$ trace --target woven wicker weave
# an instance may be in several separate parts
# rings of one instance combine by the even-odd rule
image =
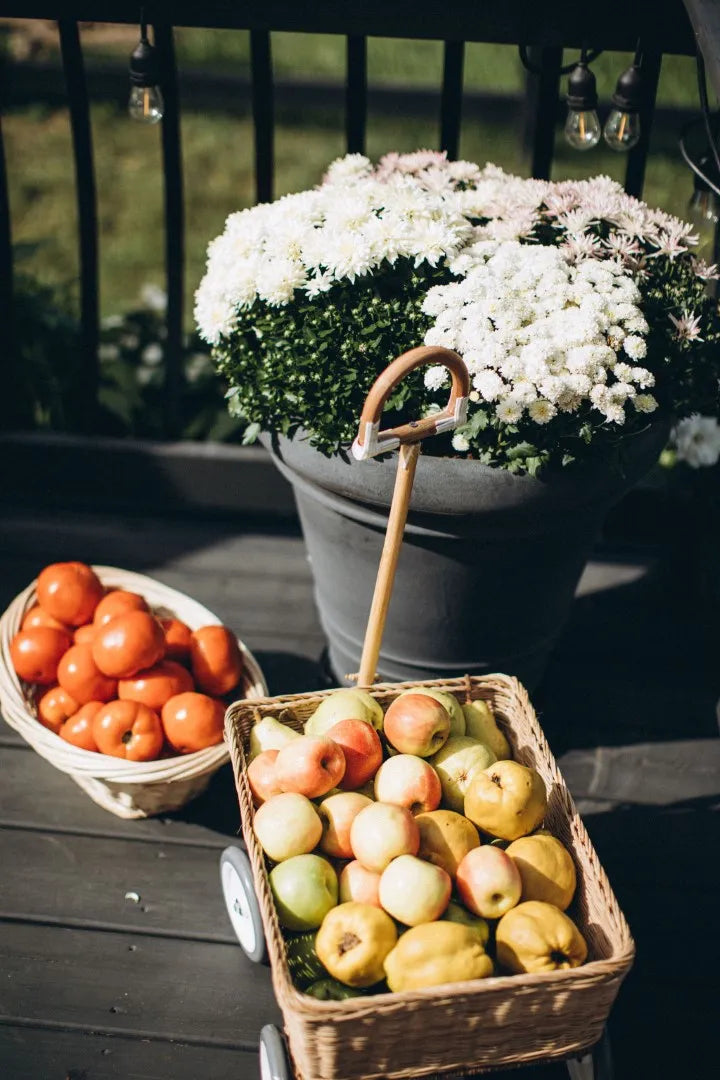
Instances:
[[[5,719],[39,754],[73,779],[99,805],[122,818],[140,818],[177,809],[202,792],[213,774],[229,757],[225,742],[194,753],[146,762],[134,762],[82,750],[66,742],[38,722],[31,689],[15,673],[10,656],[10,642],[20,628],[24,615],[36,602],[34,581],[13,601],[0,619],[0,708]],[[203,606],[181,593],[143,575],[108,566],[93,566],[104,586],[137,592],[143,595],[155,614],[175,616],[192,628],[219,623],[219,619]],[[250,699],[267,694],[267,685],[257,660],[243,643],[239,642],[244,661],[244,694]]]
[[[337,1002],[322,1002],[298,991],[291,983],[283,939],[270,892],[264,857],[252,827],[254,811],[246,771],[245,753],[250,728],[256,720],[271,714],[298,731],[328,692],[235,702],[226,713],[226,734],[231,753],[241,812],[243,834],[251,863],[271,961],[274,990],[284,1018],[286,1034],[296,1074],[305,1080],[372,1080],[377,1077],[398,1078],[442,1072],[462,1074],[571,1056],[598,1041],[618,989],[632,962],[635,948],[630,931],[551,753],[524,688],[514,679],[501,674],[476,678],[373,686],[369,691],[385,709],[402,690],[424,685],[455,694],[461,702],[481,698],[489,701],[518,761],[537,770],[546,784],[549,805],[544,825],[571,850],[577,871],[578,889],[569,913],[589,943],[589,960],[579,968],[548,973],[496,977],[410,992],[364,996]]]

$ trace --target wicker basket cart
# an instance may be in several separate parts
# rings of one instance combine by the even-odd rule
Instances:
[[[253,833],[253,801],[247,776],[247,753],[250,730],[256,721],[272,714],[298,731],[330,691],[236,701],[226,713],[226,734],[236,781],[245,849],[228,847],[221,856],[221,882],[230,917],[245,954],[257,962],[269,957],[275,994],[283,1015],[285,1034],[268,1024],[259,1035],[262,1080],[365,1080],[473,1073],[566,1059],[573,1080],[609,1080],[611,1072],[604,1026],[619,988],[632,963],[635,948],[630,931],[540,727],[526,691],[516,679],[503,675],[397,684],[375,684],[375,671],[421,438],[462,423],[468,390],[467,372],[459,357],[446,349],[422,347],[397,358],[378,379],[365,404],[353,452],[359,459],[400,447],[398,473],[357,682],[385,708],[404,690],[428,687],[454,694],[459,701],[488,700],[517,760],[540,773],[549,796],[545,825],[571,852],[577,872],[577,890],[569,913],[588,943],[588,959],[581,967],[547,973],[492,977],[419,990],[359,996],[342,1001],[321,1001],[299,991],[291,980],[283,937],[271,894],[263,851]],[[446,410],[431,417],[387,432],[378,431],[382,406],[393,387],[408,371],[424,363],[444,363],[454,382]]]

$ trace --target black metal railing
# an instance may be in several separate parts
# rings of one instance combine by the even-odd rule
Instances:
[[[368,87],[367,70],[368,36],[431,39],[444,42],[443,82],[438,89],[439,147],[457,157],[463,117],[463,68],[465,41],[525,45],[541,74],[528,76],[525,140],[530,149],[532,175],[549,178],[553,159],[563,49],[593,48],[633,52],[639,39],[643,40],[647,96],[642,116],[642,140],[628,155],[625,186],[630,194],[642,194],[662,53],[693,55],[696,40],[682,0],[658,4],[651,0],[606,0],[593,8],[562,0],[516,0],[511,4],[490,5],[471,0],[446,4],[416,0],[368,0],[360,5],[337,4],[336,0],[316,0],[309,6],[281,0],[253,0],[242,5],[213,0],[200,4],[185,1],[144,6],[146,17],[152,22],[162,66],[165,107],[162,136],[165,204],[165,257],[168,301],[165,352],[165,434],[171,439],[179,434],[179,399],[182,387],[182,349],[184,266],[183,186],[177,77],[172,26],[250,30],[252,106],[257,200],[266,201],[273,197],[274,139],[274,86],[270,32],[287,31],[339,34],[346,37],[345,138],[348,152],[363,152],[366,140]],[[50,3],[19,1],[0,4],[0,16],[57,20],[71,121],[79,222],[81,310],[86,429],[94,430],[98,384],[98,224],[87,88],[78,22],[138,23],[141,6],[116,0]],[[12,295],[12,249],[2,133],[0,126],[0,313],[4,327],[11,327]],[[6,331],[5,347],[12,347]]]

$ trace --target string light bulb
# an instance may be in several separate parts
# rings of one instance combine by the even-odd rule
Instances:
[[[611,99],[613,107],[606,121],[603,134],[605,141],[610,148],[618,152],[626,152],[639,143],[641,132],[641,126],[639,113],[643,98],[643,82],[638,57],[635,62],[621,74],[617,82],[615,91]]]
[[[140,39],[130,58],[129,72],[131,87],[128,109],[130,116],[139,123],[154,124],[162,120],[164,109],[163,97],[159,87],[160,77],[160,66],[156,50],[149,41],[147,34],[147,26],[143,15],[141,19],[141,28]]]
[[[597,94],[595,77],[587,64],[584,51],[581,59],[569,73],[567,98],[568,112],[564,130],[566,140],[574,149],[582,151],[591,149],[597,145],[601,137],[601,127],[597,111]]]

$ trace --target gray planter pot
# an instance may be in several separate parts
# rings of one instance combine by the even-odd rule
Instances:
[[[658,423],[628,440],[622,474],[599,462],[565,470],[547,480],[515,475],[470,461],[421,456],[380,654],[378,677],[389,682],[500,672],[515,675],[531,690],[536,686],[569,613],[579,578],[607,510],[653,466],[666,442],[668,427]],[[357,671],[395,480],[397,455],[368,462],[323,457],[301,435],[292,440],[275,436],[263,439],[280,471],[292,483],[314,577],[316,603],[329,648],[329,661],[339,683]]]

